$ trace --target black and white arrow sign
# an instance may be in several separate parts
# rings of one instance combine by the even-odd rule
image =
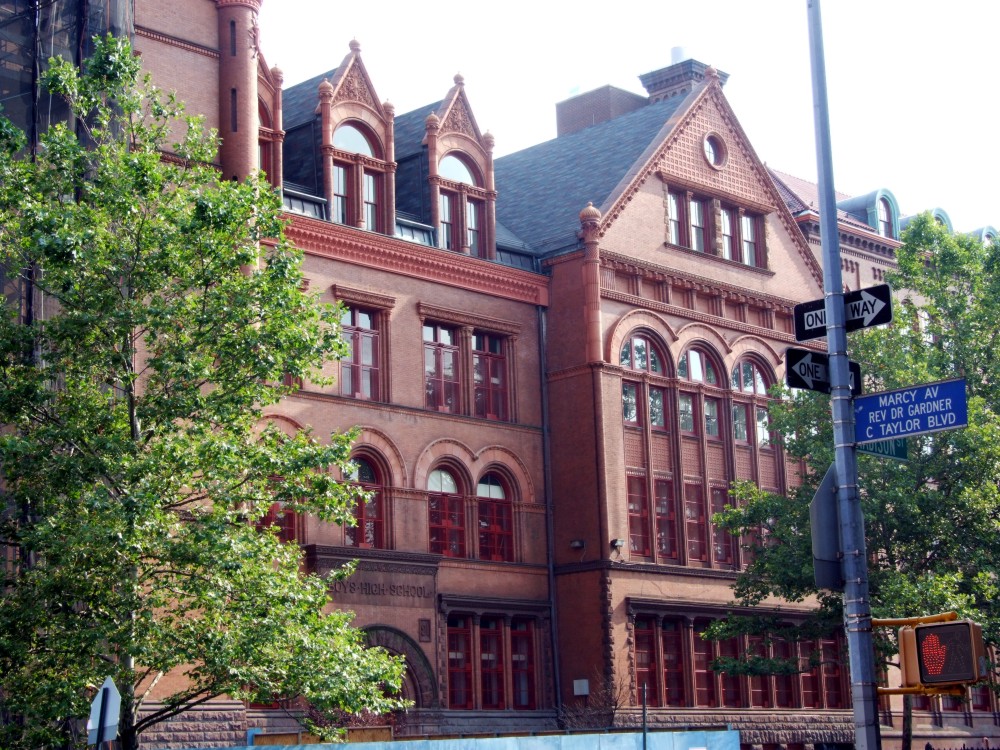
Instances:
[[[845,307],[845,330],[848,332],[892,322],[891,288],[886,284],[876,286],[844,294],[843,298]],[[799,304],[794,307],[794,319],[796,340],[801,341],[826,336],[826,322],[825,300],[821,299]]]
[[[828,394],[832,391],[829,370],[829,359],[827,354],[793,347],[786,351],[786,384],[793,388],[807,389]],[[860,366],[855,362],[849,360],[850,384],[852,396],[858,396],[861,392],[861,375]]]

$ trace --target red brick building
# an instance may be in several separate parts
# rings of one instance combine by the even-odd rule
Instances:
[[[335,385],[306,383],[268,417],[289,430],[310,426],[318,435],[357,428],[355,480],[374,492],[350,529],[275,512],[287,541],[302,544],[308,569],[324,572],[357,558],[358,572],[331,588],[336,605],[353,610],[372,641],[407,657],[406,696],[415,703],[397,727],[405,735],[551,730],[588,702],[597,708],[606,685],[622,700],[614,723],[636,726],[645,694],[651,727],[682,728],[734,726],[747,746],[804,748],[852,742],[847,675],[839,637],[799,646],[751,639],[712,643],[697,636],[707,623],[732,611],[730,588],[743,561],[740,543],[710,523],[735,479],[781,493],[800,479],[769,431],[767,387],[783,378],[784,351],[793,341],[792,306],[823,295],[813,186],[764,168],[722,92],[727,75],[690,59],[640,77],[646,97],[606,86],[557,105],[558,137],[494,161],[492,135],[479,130],[472,101],[461,77],[442,83],[442,100],[398,116],[366,72],[357,41],[331,70],[288,88],[260,50],[256,16],[261,0],[136,1],[134,44],[151,74],[221,133],[220,171],[236,179],[262,168],[283,194],[291,238],[304,252],[307,283],[327,301],[342,303],[350,356],[329,366]],[[864,286],[890,265],[901,218],[888,191],[843,204],[845,282]],[[200,716],[185,716],[145,740],[153,748],[186,733],[189,744],[243,742],[246,730],[282,727],[283,715],[268,708],[217,701]],[[993,699],[966,712],[918,714],[917,735],[954,740],[993,733]],[[802,658],[803,673],[749,679],[712,672],[714,657],[767,652]],[[762,610],[794,621],[802,606],[773,601]],[[883,735],[890,744],[901,719],[886,708]],[[815,652],[823,666],[806,667]]]

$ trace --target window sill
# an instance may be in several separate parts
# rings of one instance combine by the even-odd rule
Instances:
[[[694,257],[707,259],[727,266],[770,276],[775,276],[774,272],[764,267],[753,266],[745,264],[739,261],[729,260],[712,253],[702,252],[667,242],[663,242],[664,249],[680,252]]]

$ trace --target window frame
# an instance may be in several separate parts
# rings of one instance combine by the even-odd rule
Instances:
[[[477,555],[478,559],[499,562],[514,562],[514,506],[507,483],[499,472],[492,470],[486,472],[477,483],[476,497],[477,503],[477,524],[478,540]],[[481,494],[481,488],[485,483],[499,488],[501,495],[497,497]],[[493,481],[489,483],[484,482],[488,479]]]
[[[385,215],[385,209],[389,202],[387,195],[389,181],[386,177],[393,167],[383,159],[383,149],[379,137],[360,120],[349,119],[335,124],[330,154],[331,190],[328,219],[333,223],[359,228],[368,231],[385,234],[389,229],[389,220]],[[361,151],[350,150],[350,143],[337,143],[338,135],[346,129],[356,132],[363,139],[368,148]]]
[[[462,490],[462,485],[454,470],[447,466],[438,466],[428,474],[428,548],[430,553],[457,559],[467,559],[466,531],[468,527],[468,521],[465,505],[465,494]],[[439,472],[450,477],[455,487],[455,492],[448,492],[443,489],[435,489],[430,486]]]
[[[345,526],[344,531],[345,544],[350,547],[369,549],[386,549],[385,522],[385,483],[382,477],[382,469],[369,455],[361,454],[351,458],[356,463],[363,462],[371,472],[372,479],[363,479],[360,465],[351,483],[371,494],[371,501],[357,500],[352,512],[356,522],[354,526]],[[369,527],[374,530],[370,536],[367,531]]]
[[[490,420],[504,422],[508,421],[510,396],[508,355],[509,337],[501,334],[479,329],[473,331],[471,348],[474,416]],[[484,366],[486,371],[484,375],[480,375]],[[495,378],[499,378],[499,384],[495,384]],[[485,341],[485,349],[481,343]]]

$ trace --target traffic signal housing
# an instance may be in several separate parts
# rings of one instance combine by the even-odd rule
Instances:
[[[953,621],[906,626],[899,630],[899,655],[903,687],[943,687],[968,684],[987,677],[987,661],[981,626],[970,620],[953,620]]]

